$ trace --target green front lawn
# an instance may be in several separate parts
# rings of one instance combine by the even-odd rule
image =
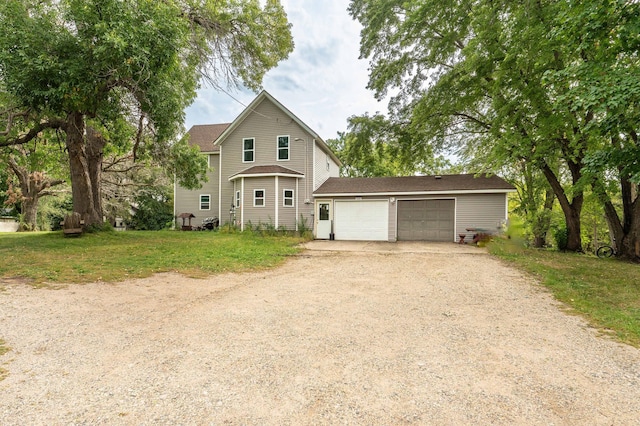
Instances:
[[[85,234],[77,238],[64,238],[61,232],[15,233],[0,235],[0,278],[22,278],[35,285],[46,283],[81,283],[99,281],[114,282],[129,278],[144,277],[160,272],[177,272],[193,277],[202,277],[219,272],[251,270],[276,266],[288,256],[298,252],[301,239],[292,237],[264,237],[250,233],[151,231],[133,231],[129,232],[108,232]]]
[[[594,326],[608,333],[613,334],[622,341],[640,348],[640,265],[618,261],[613,259],[600,259],[592,255],[565,253],[549,250],[524,249],[509,243],[505,240],[499,240],[490,244],[489,249],[491,253],[538,277],[543,285],[550,289],[556,298],[584,317]]]

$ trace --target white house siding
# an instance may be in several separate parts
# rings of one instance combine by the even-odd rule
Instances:
[[[229,134],[221,145],[221,195],[223,208],[229,205],[234,195],[233,188],[233,182],[228,181],[229,177],[253,166],[270,165],[278,165],[305,174],[305,154],[311,155],[310,148],[305,148],[305,140],[308,144],[312,143],[312,138],[286,114],[266,98],[257,105],[252,113]],[[290,159],[286,161],[277,161],[277,136],[289,135],[290,139]],[[255,138],[255,161],[250,163],[242,163],[242,143],[244,138]],[[300,212],[308,216],[313,213],[313,204],[305,205],[303,202],[300,206]],[[311,181],[310,177],[300,180],[300,191],[304,192],[305,180],[309,186]],[[310,185],[308,193],[310,198],[312,191]],[[307,170],[307,174],[312,174],[311,170]],[[303,139],[296,142],[296,138]]]
[[[507,218],[507,194],[501,193],[499,194],[480,194],[456,195],[457,200],[456,207],[456,236],[460,233],[465,233],[467,228],[484,228],[495,233]]]
[[[313,159],[314,165],[313,188],[313,192],[317,189],[330,177],[339,177],[339,166],[317,143],[314,143],[314,148]],[[327,171],[327,161],[329,164],[329,168]]]
[[[210,170],[207,174],[208,182],[204,183],[202,188],[194,190],[188,190],[181,187],[176,183],[174,197],[174,215],[178,215],[181,213],[191,213],[197,217],[191,221],[193,225],[199,225],[204,217],[216,216],[217,218],[219,213],[218,198],[218,188],[219,166],[218,162],[219,156],[216,154],[208,154]],[[204,195],[207,194],[211,196],[211,206],[210,210],[200,210],[200,194]]]

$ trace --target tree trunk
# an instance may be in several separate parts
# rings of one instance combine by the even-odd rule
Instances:
[[[66,144],[69,156],[71,182],[72,188],[73,206],[74,212],[78,212],[84,222],[84,227],[102,223],[102,217],[100,205],[96,206],[94,193],[95,189],[92,183],[90,168],[85,143],[85,128],[84,115],[79,112],[69,113],[66,132]]]
[[[103,150],[106,144],[106,141],[102,135],[91,127],[87,127],[86,148],[87,158],[89,170],[89,176],[93,190],[93,201],[95,209],[100,219],[100,223],[103,223],[102,189],[102,182]]]
[[[582,252],[581,233],[581,223],[580,216],[584,199],[583,191],[575,191],[571,202],[568,198],[567,195],[555,174],[548,164],[543,163],[542,170],[559,202],[565,217],[565,222],[567,229],[567,244],[566,251]],[[574,175],[574,186],[577,182],[576,178]]]
[[[24,228],[21,230],[30,231],[38,231],[37,220],[37,215],[39,198],[37,194],[32,194],[32,195],[23,197],[21,204],[21,212],[23,216]]]
[[[612,244],[615,245],[617,252],[617,257],[623,259],[635,262],[640,262],[640,198],[638,195],[638,187],[634,185],[625,178],[621,178],[621,185],[623,208],[622,207],[623,215],[622,221],[608,195],[604,190],[603,186],[597,179],[594,183],[593,187],[595,192],[603,202],[605,214],[610,231],[613,236]]]

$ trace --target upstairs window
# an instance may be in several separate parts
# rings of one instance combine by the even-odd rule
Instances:
[[[243,141],[243,162],[254,162],[255,152],[255,139],[253,138],[244,138]]]
[[[290,156],[289,155],[289,136],[278,136],[277,139],[277,158],[279,161],[284,160],[289,160]]]
[[[283,206],[286,207],[294,207],[294,191],[289,189],[284,189],[283,192]]]
[[[255,190],[254,191],[254,207],[264,207],[265,205],[265,190],[261,189],[257,189]]]
[[[210,210],[211,208],[211,203],[210,205],[211,197],[210,195],[200,195],[200,210]]]

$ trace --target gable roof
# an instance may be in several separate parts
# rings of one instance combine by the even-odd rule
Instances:
[[[223,123],[221,124],[193,125],[187,133],[189,134],[189,143],[193,145],[197,145],[200,149],[201,152],[219,152],[219,146],[214,143],[220,136],[230,125],[230,123]]]
[[[223,132],[215,141],[215,145],[218,145],[223,142],[227,135],[234,131],[250,114],[255,112],[256,107],[264,100],[266,99],[273,103],[278,108],[284,112],[287,116],[300,126],[303,130],[311,135],[326,153],[328,153],[334,161],[341,167],[342,163],[320,136],[303,122],[295,115],[264,89],[236,118]]]
[[[265,165],[261,166],[255,166],[251,167],[229,177],[229,180],[234,180],[243,177],[273,176],[301,177],[304,177],[304,174],[278,165]]]
[[[490,175],[459,174],[454,175],[417,176],[397,177],[349,178],[330,178],[326,181],[315,191],[314,195],[328,196],[333,195],[365,195],[372,194],[383,195],[450,193],[502,193],[515,191],[515,187],[496,175]]]

